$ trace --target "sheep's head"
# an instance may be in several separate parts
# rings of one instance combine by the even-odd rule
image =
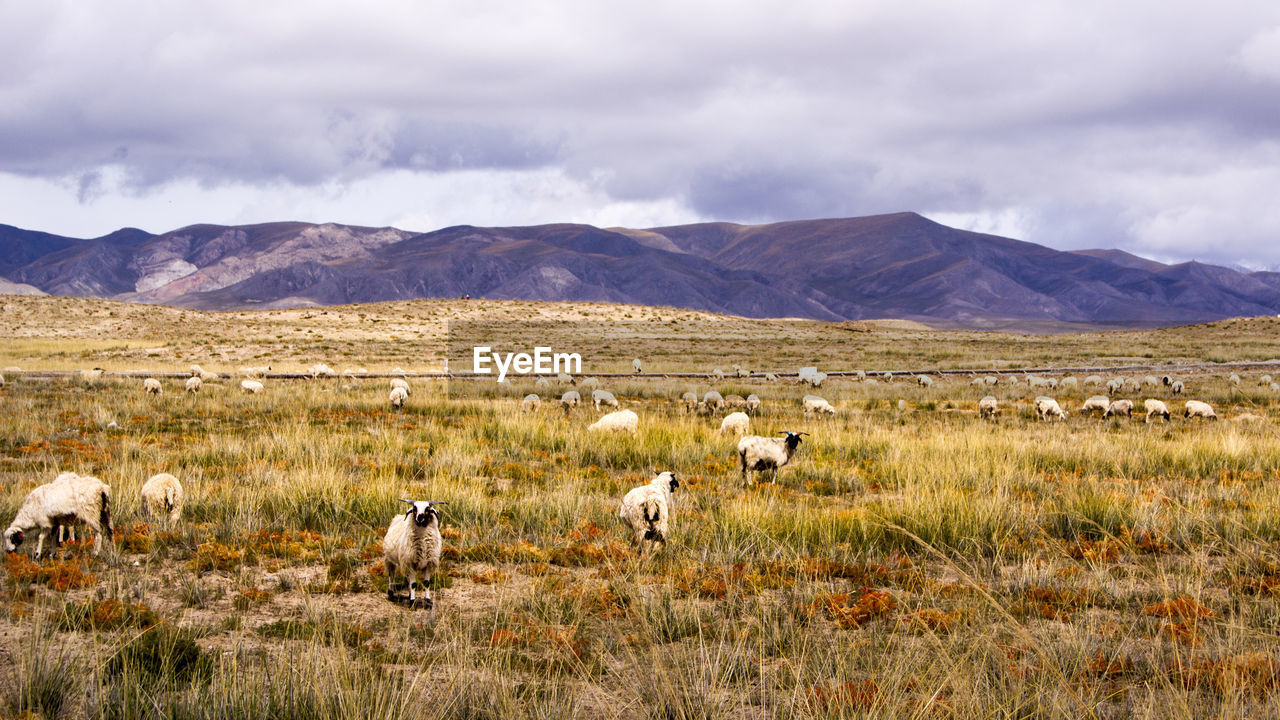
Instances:
[[[669,491],[673,491],[677,489],[680,484],[675,474],[670,471],[665,471],[659,474],[653,479],[656,481],[660,481],[665,482],[668,486]]]
[[[802,442],[801,437],[809,434],[805,432],[801,432],[797,433],[789,431],[780,431],[780,434],[785,435],[785,444],[793,450]]]
[[[420,527],[427,527],[439,520],[439,512],[434,506],[437,504],[445,504],[441,501],[413,501],[401,499],[410,506],[405,515],[415,524]]]
[[[15,552],[18,546],[22,544],[24,538],[24,534],[22,530],[16,527],[10,527],[5,533],[6,551],[10,553]]]

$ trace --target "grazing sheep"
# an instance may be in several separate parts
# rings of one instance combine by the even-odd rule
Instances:
[[[697,406],[699,401],[696,393],[687,390],[681,397],[686,412],[692,412]]]
[[[575,382],[574,378],[570,375],[566,373],[558,373],[556,376],[557,382],[562,385],[573,385]]]
[[[742,368],[738,365],[732,365],[735,376],[739,378],[743,378],[750,377],[751,373],[750,371]]]
[[[535,393],[531,393],[524,397],[521,403],[522,411],[527,413],[536,411],[540,408],[541,402],[540,396]]]
[[[1133,401],[1126,399],[1113,401],[1109,406],[1107,410],[1104,414],[1104,417],[1117,417],[1122,416],[1127,417],[1131,417],[1133,406]]]
[[[263,392],[264,387],[263,383],[259,381],[246,379],[241,381],[240,386],[245,393],[256,394]]]
[[[1272,382],[1269,387],[1272,391],[1280,391],[1280,383]]]
[[[919,375],[916,379],[919,386],[927,388],[932,386],[934,380],[928,375]]]
[[[239,370],[244,377],[252,379],[262,378],[272,370],[270,365],[265,366],[247,367],[240,367]]]
[[[151,477],[141,488],[141,497],[144,514],[153,517],[166,517],[169,524],[175,524],[180,518],[184,500],[184,489],[177,477],[168,473],[160,473]]]
[[[1019,384],[1019,379],[1017,375],[1008,375],[1006,378],[1006,382],[1010,384],[1015,385]]]
[[[724,397],[724,399],[726,408],[733,409],[740,409],[746,407],[746,399],[740,395],[735,394],[731,394]]]
[[[1177,395],[1181,394],[1185,388],[1184,383],[1180,380],[1176,381],[1173,381],[1170,386],[1171,392],[1172,394]]]
[[[718,381],[722,381],[725,376],[722,370],[716,368],[707,376],[711,379]]]
[[[756,394],[749,394],[745,400],[747,413],[754,414],[758,411],[762,403],[761,399]]]
[[[699,416],[709,416],[715,414],[715,406],[704,401],[698,401],[694,409],[695,414]]]
[[[743,435],[747,433],[749,429],[750,418],[745,412],[734,412],[725,416],[722,422],[719,430],[721,434],[732,432],[737,435]]]
[[[820,396],[812,395],[807,395],[802,398],[804,415],[819,414],[836,415],[837,411],[829,402]]]
[[[1163,417],[1166,421],[1170,420],[1171,414],[1166,404],[1160,400],[1151,398],[1144,400],[1143,406],[1145,411],[1145,422],[1149,423],[1153,416],[1158,416]]]
[[[1109,394],[1115,394],[1121,391],[1125,385],[1125,378],[1113,378],[1106,383],[1106,388]]]
[[[1096,412],[1104,415],[1110,406],[1111,402],[1107,396],[1100,395],[1096,395],[1088,398],[1081,407],[1080,413],[1083,415],[1090,415]]]
[[[1259,385],[1270,385],[1273,380],[1271,375],[1267,374],[1268,375],[1262,375],[1259,379]]]
[[[636,413],[630,410],[619,410],[605,415],[586,429],[590,432],[628,432],[632,434],[636,433],[638,429],[638,417]]]
[[[1218,420],[1218,417],[1211,406],[1207,403],[1195,400],[1190,400],[1185,403],[1184,410],[1184,417],[1188,419],[1199,417],[1208,420]]]
[[[317,379],[321,377],[336,377],[337,373],[329,366],[323,363],[316,363],[309,368],[308,373],[312,379]]]
[[[1143,378],[1142,382],[1143,386],[1160,386],[1160,380],[1154,376],[1148,375]]]
[[[404,405],[408,398],[408,393],[403,387],[397,386],[391,389],[389,395],[389,401],[394,408],[401,409]]]
[[[985,384],[989,386],[996,386],[999,382],[999,377],[990,375],[982,378]]]
[[[1061,421],[1066,421],[1067,412],[1063,411],[1055,399],[1045,396],[1040,396],[1035,399],[1035,409],[1038,419],[1047,422],[1056,417]]]
[[[765,373],[765,380],[768,382],[778,382],[778,376],[773,373]]]
[[[858,381],[863,381],[867,379],[867,373],[862,370],[854,370],[854,375]]]
[[[978,408],[978,413],[981,418],[995,418],[1000,412],[1000,410],[997,398],[989,395],[984,397],[979,401]]]
[[[539,377],[534,384],[536,388],[550,388],[550,383],[548,379],[544,377]]]
[[[1078,390],[1079,386],[1079,383],[1077,378],[1073,376],[1069,376],[1060,380],[1058,384],[1058,389],[1065,391],[1068,389],[1074,390]]]
[[[642,364],[640,358],[634,358],[632,362],[633,370],[634,373],[638,374],[642,373]]]
[[[411,389],[407,381],[401,378],[394,378],[390,380],[389,387],[393,389],[398,388],[402,389],[407,397],[411,394]]]
[[[1238,386],[1241,381],[1239,375],[1233,373],[1228,377],[1228,381],[1230,384]]]
[[[826,373],[819,372],[815,366],[807,366],[799,369],[797,376],[797,382],[801,384],[808,384],[815,388],[820,387],[822,383],[827,377]]]
[[[603,406],[618,408],[619,404],[615,396],[609,391],[596,389],[592,393],[592,400],[596,411],[599,412]]]
[[[560,400],[560,404],[563,411],[567,415],[580,404],[581,400],[580,394],[575,390],[565,391]]]
[[[1142,391],[1143,387],[1142,383],[1136,378],[1131,378],[1126,380],[1122,389],[1126,392],[1137,393]]]
[[[584,390],[586,389],[590,389],[594,390],[599,388],[599,382],[597,378],[593,377],[589,377],[579,381],[577,385]]]
[[[620,506],[619,517],[632,529],[637,550],[656,549],[667,541],[670,528],[671,495],[680,485],[674,473],[667,471],[659,474],[647,484],[630,490],[624,497]]]
[[[1103,385],[1104,383],[1103,378],[1098,375],[1088,375],[1084,380],[1084,386]]]
[[[143,383],[144,392],[147,394],[153,394],[160,395],[162,392],[162,386],[159,380],[152,378],[146,378]]]
[[[82,369],[78,371],[77,376],[81,382],[91,385],[96,385],[101,381],[104,371],[100,368]]]
[[[778,470],[789,463],[793,457],[804,433],[797,433],[781,430],[782,438],[776,438],[748,435],[741,438],[737,446],[737,453],[740,460],[743,480],[748,481],[748,471],[761,472],[772,469],[771,482],[776,482]]]
[[[1170,376],[1166,375],[1161,377],[1161,382],[1165,387],[1172,386],[1173,380]]]
[[[724,400],[719,392],[712,390],[704,394],[703,401],[708,406],[714,411],[721,411],[724,407]]]
[[[1049,382],[1044,378],[1030,374],[1027,378],[1028,387],[1032,388],[1049,387]]]
[[[971,386],[985,386],[985,379],[981,377],[974,377],[971,381]]]
[[[203,383],[202,379],[198,376],[192,376],[187,379],[184,384],[185,393],[196,393],[200,391]]]
[[[109,540],[113,537],[110,516],[110,487],[98,479],[69,472],[60,474],[53,482],[35,488],[30,492],[4,535],[8,552],[14,552],[23,541],[26,533],[33,529],[39,529],[35,555],[40,558],[46,540],[54,527],[76,524],[85,524],[96,533],[93,555],[100,553],[103,534]]]
[[[430,609],[433,604],[428,582],[439,566],[442,548],[442,541],[439,523],[439,512],[435,507],[440,501],[413,501],[401,499],[410,506],[407,512],[392,519],[383,540],[384,564],[388,581],[387,597],[389,601],[396,602],[396,578],[401,575],[407,578],[411,605],[416,604],[415,580],[419,580],[424,587],[425,607]]]

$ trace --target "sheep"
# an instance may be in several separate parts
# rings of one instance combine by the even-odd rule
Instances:
[[[1066,420],[1067,413],[1063,411],[1055,399],[1045,396],[1040,396],[1035,399],[1035,409],[1037,417],[1042,421],[1049,422],[1055,417],[1062,421]]]
[[[240,386],[245,393],[254,394],[262,393],[264,386],[262,382],[255,380],[246,379],[241,381]]]
[[[994,396],[989,395],[984,397],[979,401],[978,408],[979,416],[983,418],[995,418],[1000,412],[998,401]]]
[[[1136,378],[1131,378],[1126,380],[1122,389],[1127,392],[1137,393],[1142,391],[1143,387],[1142,383]]]
[[[758,412],[762,402],[758,396],[754,394],[749,394],[746,399],[746,410],[748,414],[754,414]]]
[[[599,381],[594,377],[589,377],[579,381],[577,385],[583,389],[590,389],[594,390],[599,388]]]
[[[322,363],[316,363],[309,368],[308,373],[312,379],[317,379],[321,377],[336,377],[337,373],[330,367],[326,364]]]
[[[600,411],[602,406],[618,408],[619,404],[615,396],[609,391],[597,389],[593,391],[591,396],[596,412]]]
[[[716,368],[707,376],[711,379],[718,381],[722,381],[725,376],[722,370]]]
[[[550,383],[548,379],[544,377],[541,377],[536,380],[534,384],[536,388],[550,388]]]
[[[1280,383],[1272,382],[1268,388],[1274,392],[1280,392]]]
[[[575,390],[569,390],[564,393],[560,400],[560,404],[563,411],[567,415],[580,404],[581,400],[580,394]]]
[[[62,526],[74,523],[86,525],[96,533],[93,555],[100,553],[103,535],[112,540],[112,528],[110,518],[110,488],[99,479],[67,472],[60,475],[52,482],[33,489],[28,495],[8,529],[4,533],[7,552],[14,552],[24,539],[25,533],[33,529],[39,528],[35,557],[41,557],[46,539],[55,525]]]
[[[635,434],[638,428],[638,417],[636,413],[630,410],[621,410],[606,414],[586,429],[590,432],[609,432],[620,431]]]
[[[1031,388],[1047,387],[1048,383],[1045,379],[1034,375],[1029,375],[1027,378],[1028,387]]]
[[[777,438],[748,435],[741,438],[737,446],[737,453],[740,459],[743,481],[748,481],[748,471],[760,472],[772,469],[771,482],[776,482],[778,470],[789,463],[793,457],[798,446],[802,441],[801,437],[808,434],[803,432],[780,431],[785,437]]]
[[[428,582],[439,566],[442,548],[442,540],[440,530],[440,515],[435,505],[444,503],[440,501],[413,501],[401,499],[410,506],[408,511],[392,519],[383,540],[385,570],[388,579],[387,600],[396,602],[396,580],[399,575],[406,576],[410,594],[410,606],[417,604],[414,581],[419,580],[424,587],[425,607],[430,610],[433,604]]]
[[[1085,387],[1096,385],[1103,385],[1104,383],[1103,378],[1098,375],[1090,375],[1085,378],[1083,383]]]
[[[168,473],[160,473],[151,477],[141,488],[142,507],[146,515],[156,517],[165,516],[170,525],[174,524],[180,519],[184,500],[184,489],[177,477]]]
[[[1195,400],[1190,400],[1185,403],[1184,410],[1184,417],[1188,419],[1199,417],[1208,420],[1218,420],[1218,417],[1211,406],[1207,403]]]
[[[971,386],[985,386],[985,379],[982,377],[974,377],[971,381]]]
[[[929,375],[919,375],[916,379],[919,386],[926,388],[931,387],[934,381]]]
[[[858,381],[863,381],[867,379],[867,373],[862,370],[857,370],[853,373]]]
[[[722,435],[731,432],[737,435],[745,435],[749,430],[750,418],[745,412],[734,412],[725,416],[721,424],[719,431]]]
[[[402,389],[407,397],[411,394],[411,389],[407,381],[401,378],[394,378],[390,380],[389,387],[393,389],[398,388]]]
[[[894,374],[890,371],[884,371],[880,374],[886,383],[892,383],[894,379]]]
[[[1109,397],[1102,395],[1096,395],[1088,398],[1081,407],[1080,412],[1083,415],[1090,415],[1096,412],[1106,415],[1105,414],[1111,404]]]
[[[1259,384],[1265,386],[1270,385],[1273,380],[1271,375],[1267,374],[1263,375],[1259,378]]]
[[[1060,380],[1058,384],[1058,389],[1065,391],[1068,389],[1074,390],[1078,390],[1079,386],[1079,383],[1077,378],[1073,376],[1069,376]]]
[[[243,366],[239,368],[239,372],[245,377],[251,379],[257,379],[262,378],[272,370],[270,365],[265,366],[247,367]]]
[[[1126,399],[1113,401],[1109,406],[1107,410],[1104,414],[1104,417],[1118,417],[1122,415],[1125,417],[1131,417],[1133,406],[1133,401]]]
[[[3,388],[5,385],[5,381],[4,377],[1,373],[0,376],[0,388]]]
[[[1167,387],[1173,385],[1173,380],[1171,376],[1165,375],[1160,379],[1162,384]]]
[[[681,397],[686,413],[691,412],[695,409],[698,404],[698,396],[692,391],[686,391]]]
[[[1010,375],[1006,377],[1006,382],[1009,384],[1015,385],[1019,384],[1019,379],[1017,375]]]
[[[398,386],[391,388],[388,399],[391,405],[396,409],[401,409],[404,405],[408,398],[408,394],[405,388]]]
[[[160,395],[162,392],[162,386],[159,380],[152,378],[146,378],[143,383],[144,392],[147,394],[153,394]]]
[[[799,369],[797,376],[797,382],[801,384],[808,384],[815,388],[820,387],[828,375],[817,370],[816,366],[807,366]]]
[[[724,408],[724,400],[719,392],[712,390],[704,394],[703,401],[708,406],[714,411],[718,411]]]
[[[1143,386],[1149,386],[1158,387],[1160,384],[1160,380],[1154,376],[1148,375],[1143,378],[1142,383]]]
[[[1170,385],[1170,389],[1172,394],[1177,395],[1181,394],[1185,388],[1183,381],[1179,380],[1173,381]]]
[[[77,376],[81,382],[90,385],[96,385],[101,381],[104,371],[100,368],[95,368],[91,369],[82,369],[78,371]]]
[[[1145,422],[1149,423],[1154,415],[1163,417],[1166,421],[1170,420],[1170,412],[1166,404],[1162,401],[1150,398],[1143,401],[1143,405],[1145,412]]]
[[[640,358],[634,358],[632,362],[633,370],[634,373],[638,374],[642,373],[642,364]]]
[[[736,364],[732,366],[735,376],[739,378],[743,378],[750,377],[751,373],[750,371],[742,368]]]
[[[698,401],[694,409],[695,414],[699,416],[709,416],[715,414],[715,406],[704,401]]]
[[[1233,385],[1237,386],[1240,384],[1241,380],[1238,374],[1232,373],[1228,378],[1228,382]]]
[[[184,389],[186,393],[198,393],[202,386],[202,379],[198,376],[192,376],[187,379],[184,384]]]
[[[1125,384],[1124,378],[1113,378],[1106,383],[1106,388],[1109,394],[1115,394],[1121,391]]]
[[[773,373],[765,373],[765,380],[768,382],[778,382],[778,376]]]
[[[557,382],[561,385],[573,385],[575,382],[574,378],[570,375],[566,373],[558,373],[556,376]]]
[[[802,398],[804,415],[819,414],[836,415],[837,411],[829,402],[820,396],[812,395],[807,395]]]
[[[648,549],[655,550],[666,543],[670,529],[671,494],[679,487],[679,482],[675,474],[669,471],[664,471],[653,478],[648,484],[632,489],[625,494],[620,507],[619,516],[632,530],[637,550],[643,552]]]
[[[522,401],[521,404],[522,411],[527,413],[536,411],[540,408],[541,402],[540,396],[534,392],[525,396]]]
[[[738,409],[745,408],[747,404],[746,399],[740,395],[735,394],[731,394],[724,397],[725,407],[732,409]]]

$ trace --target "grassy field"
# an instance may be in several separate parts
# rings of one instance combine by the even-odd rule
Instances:
[[[618,379],[605,385],[642,418],[636,437],[587,434],[594,410],[519,412],[529,381],[453,392],[443,382],[418,380],[403,411],[388,407],[386,379],[267,380],[265,393],[245,396],[231,379],[184,397],[179,380],[166,380],[163,396],[144,396],[139,379],[40,380],[9,372],[0,394],[0,512],[7,523],[31,489],[66,469],[96,476],[112,485],[116,543],[95,559],[81,541],[44,560],[6,557],[0,606],[0,715],[54,718],[883,718],[1271,717],[1280,714],[1280,394],[1248,372],[1237,387],[1219,373],[1177,372],[1178,364],[1280,357],[1280,323],[1258,318],[1159,331],[1043,336],[948,332],[895,323],[845,325],[725,318],[664,308],[488,302],[430,302],[219,315],[82,300],[0,297],[0,367],[182,371],[192,362],[225,374],[240,365],[436,370],[454,322],[516,344],[559,330],[568,344],[585,322],[616,328],[607,348],[594,346],[588,372],[626,371],[635,355],[661,373],[742,365],[756,370],[1012,368],[1039,365],[1168,364],[1192,397],[1212,403],[1221,422],[1177,418],[1183,401],[1161,386],[1119,396],[1166,399],[1176,414],[1171,423],[1085,418],[1075,411],[1094,388],[1051,393],[1071,414],[1063,424],[1035,422],[1026,382],[974,388],[965,376],[940,378],[934,386],[830,379],[818,392],[841,410],[833,419],[804,418],[799,385],[751,380]],[[387,602],[379,542],[402,497],[444,499],[445,556],[430,612]],[[810,432],[777,484],[744,485],[719,419],[690,416],[674,401],[683,391],[761,396],[753,433]],[[620,497],[660,469],[679,474],[671,541],[656,557],[638,558],[616,513]],[[184,519],[174,528],[142,518],[138,490],[157,471],[179,475],[188,490]],[[977,418],[976,402],[990,392],[1005,408],[995,422]]]

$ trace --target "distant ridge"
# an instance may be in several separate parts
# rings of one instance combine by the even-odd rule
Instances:
[[[420,234],[397,229],[285,222],[240,226],[193,225],[156,236],[129,228],[95,239],[76,239],[0,225],[0,280],[54,295],[86,296],[214,310],[333,304],[465,295],[510,299],[593,301],[672,306],[752,317],[800,317],[827,320],[898,318],[949,327],[1039,329],[1061,323],[1114,327],[1156,327],[1280,312],[1280,274],[1237,270],[1198,263],[1167,265],[1117,250],[1058,251],[1028,242],[950,228],[911,212],[856,218],[809,220],[757,225],[710,223],[645,229],[603,228],[573,224],[494,228],[457,226]]]

